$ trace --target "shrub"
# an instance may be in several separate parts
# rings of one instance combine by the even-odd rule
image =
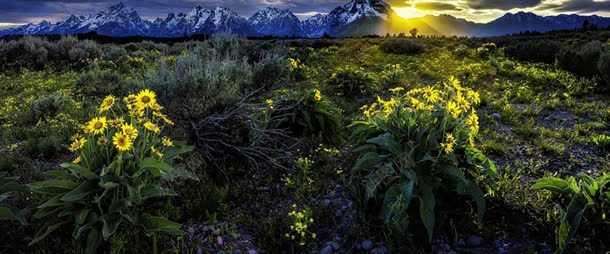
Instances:
[[[488,58],[491,56],[495,55],[498,51],[497,45],[494,43],[485,43],[478,48],[477,49],[477,53],[479,56],[480,57],[484,58]]]
[[[334,103],[324,96],[316,88],[304,91],[280,91],[280,94],[276,96],[275,101],[271,100],[267,102],[271,111],[269,123],[269,128],[278,129],[288,129],[293,135],[302,136],[321,136],[327,140],[335,140],[340,136],[342,115],[341,110]]]
[[[380,50],[385,53],[390,54],[397,54],[412,55],[416,54],[423,53],[425,49],[423,45],[417,41],[413,39],[397,38],[389,39],[383,41],[379,46]]]
[[[22,187],[16,182],[17,178],[9,177],[7,172],[0,172],[0,220],[10,220],[17,221],[24,225],[28,223],[26,219],[19,209],[11,205],[4,203],[10,196],[10,192],[14,192],[21,191]]]
[[[592,41],[580,46],[564,46],[557,55],[557,65],[562,68],[580,76],[591,77],[599,74],[598,68],[597,64],[598,64],[602,50],[602,44],[598,41]]]
[[[392,86],[396,86],[400,84],[405,75],[405,71],[401,66],[400,64],[395,64],[393,65],[388,65],[386,66],[384,71],[381,72],[381,77],[383,81],[384,81],[386,86],[390,87]]]
[[[78,154],[73,162],[60,164],[66,170],[51,170],[47,173],[55,178],[27,185],[33,192],[52,195],[47,201],[38,206],[38,210],[32,217],[39,219],[45,218],[47,221],[33,239],[31,244],[38,242],[67,223],[74,228],[73,238],[78,241],[86,238],[86,253],[95,253],[98,246],[112,237],[124,222],[141,227],[149,236],[153,235],[153,249],[156,249],[156,233],[164,233],[175,235],[183,235],[179,225],[164,218],[148,214],[151,209],[144,209],[146,201],[176,195],[172,189],[163,186],[177,179],[192,178],[188,172],[172,166],[182,153],[189,152],[193,148],[165,137],[161,138],[161,129],[173,123],[160,111],[161,107],[156,102],[154,93],[145,90],[136,95],[131,95],[125,98],[126,106],[117,105],[113,96],[107,96],[99,109],[99,114],[84,126],[84,135],[76,134],[68,149]],[[129,114],[116,114],[128,109]]]
[[[112,94],[123,95],[126,93],[125,82],[120,74],[114,70],[110,69],[103,69],[93,65],[92,69],[82,74],[78,80],[74,84],[74,89],[87,96],[96,97],[102,97],[106,94]]]
[[[50,43],[37,37],[24,37],[23,39],[7,42],[0,51],[0,65],[5,69],[18,69],[22,68],[33,69],[43,69],[48,65]]]
[[[569,244],[576,234],[582,223],[587,226],[587,232],[590,232],[593,239],[598,239],[600,244],[607,244],[607,236],[610,234],[608,226],[610,219],[607,215],[610,211],[610,174],[604,173],[595,179],[584,173],[580,173],[578,182],[574,177],[569,177],[565,180],[560,178],[552,177],[543,178],[537,181],[531,188],[535,190],[547,190],[561,195],[571,200],[563,210],[559,218],[560,225],[557,230],[557,243],[561,253],[565,252]]]
[[[360,96],[373,95],[378,89],[378,83],[372,74],[365,72],[360,69],[349,67],[344,68],[339,68],[332,74],[331,78],[327,81],[325,89],[328,92],[338,95],[352,98],[356,96]]]
[[[556,55],[559,53],[561,47],[560,43],[554,40],[526,40],[528,41],[512,42],[507,45],[504,49],[505,54],[509,57],[522,61],[540,62],[552,64],[555,62]]]
[[[259,62],[254,65],[253,72],[253,84],[257,87],[271,87],[282,84],[290,79],[291,73],[291,69],[290,65],[287,60],[283,57],[279,55],[267,55]]]
[[[213,107],[231,102],[240,98],[243,90],[252,82],[253,71],[251,65],[235,51],[230,52],[226,54],[204,45],[194,51],[197,52],[178,57],[175,62],[164,60],[158,63],[157,71],[148,76],[146,84],[153,84],[152,88],[159,91],[160,99],[167,104],[176,113],[182,114],[186,117],[195,117],[203,114]]]
[[[394,96],[389,100],[378,99],[376,103],[363,107],[364,117],[351,125],[357,145],[354,151],[358,153],[359,158],[352,170],[355,180],[356,188],[362,190],[366,201],[374,201],[381,205],[380,217],[388,224],[394,221],[405,221],[399,217],[413,218],[419,217],[431,239],[439,210],[455,212],[456,194],[469,196],[475,201],[477,208],[477,216],[480,222],[486,209],[485,199],[476,179],[483,174],[479,169],[485,169],[489,175],[495,174],[495,166],[484,154],[475,147],[475,138],[478,132],[478,119],[474,107],[480,102],[478,94],[470,89],[461,87],[455,79],[450,84],[446,84],[444,91],[429,87],[414,89],[402,94],[401,89],[393,89]],[[408,206],[408,214],[399,214],[395,211],[406,211],[407,209],[394,209]],[[418,209],[409,209],[415,205],[417,199]]]
[[[602,54],[599,60],[598,65],[598,72],[599,70],[601,76],[605,82],[606,84],[606,90],[610,90],[610,48],[608,49],[607,49],[605,53]]]

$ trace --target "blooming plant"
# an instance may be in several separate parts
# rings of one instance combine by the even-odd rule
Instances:
[[[303,246],[308,239],[314,239],[317,237],[316,233],[311,232],[310,229],[311,224],[315,221],[311,217],[311,213],[309,209],[298,210],[294,203],[292,206],[293,209],[288,214],[289,219],[291,223],[290,227],[290,231],[284,235],[286,238],[297,242],[299,246]]]
[[[479,127],[475,107],[480,101],[478,93],[461,85],[457,80],[451,79],[442,90],[431,87],[418,88],[407,91],[400,89],[392,89],[393,96],[388,100],[378,98],[377,102],[363,107],[364,117],[352,124],[353,134],[359,145],[355,150],[360,156],[352,171],[354,175],[361,182],[356,185],[364,190],[366,200],[373,199],[382,202],[381,215],[387,223],[393,221],[393,216],[407,216],[411,214],[398,214],[394,204],[399,201],[410,207],[418,204],[419,216],[431,239],[435,223],[437,206],[455,201],[455,193],[470,196],[477,204],[477,214],[480,222],[486,208],[484,196],[475,179],[483,171],[490,175],[495,174],[496,169],[494,165],[476,146],[475,142]],[[407,211],[417,211],[412,208]]]
[[[38,242],[65,224],[73,226],[73,239],[86,239],[86,252],[94,253],[97,247],[117,232],[122,224],[139,226],[156,241],[156,233],[179,235],[184,234],[178,224],[161,217],[150,215],[144,208],[147,200],[172,196],[177,194],[165,184],[180,178],[195,179],[191,174],[172,165],[184,153],[193,149],[181,142],[175,142],[161,135],[163,127],[173,125],[172,121],[162,113],[162,107],[156,101],[156,96],[152,91],[144,90],[136,94],[130,95],[123,99],[124,105],[114,96],[107,96],[100,106],[97,115],[83,127],[83,133],[75,134],[69,149],[77,155],[73,162],[60,164],[66,170],[52,170],[48,172],[54,179],[29,184],[29,188],[34,192],[51,195],[49,199],[39,206],[34,218],[46,218],[47,222],[34,238],[30,244]],[[156,242],[153,247],[156,251]]]

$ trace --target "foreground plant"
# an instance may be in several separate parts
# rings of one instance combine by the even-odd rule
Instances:
[[[175,142],[161,135],[162,128],[173,125],[172,121],[161,112],[162,108],[156,101],[155,94],[147,89],[137,94],[126,97],[124,106],[113,96],[106,97],[99,108],[99,114],[84,126],[84,133],[74,135],[72,144],[68,148],[78,156],[73,162],[60,164],[66,170],[52,170],[48,172],[54,179],[30,184],[29,188],[34,192],[51,195],[46,202],[38,206],[38,210],[32,217],[39,219],[45,218],[47,222],[34,238],[30,244],[38,242],[65,224],[74,227],[73,238],[79,240],[86,239],[86,253],[94,253],[99,245],[114,235],[123,223],[141,227],[147,235],[153,236],[153,250],[156,251],[156,233],[183,235],[180,224],[147,213],[145,202],[150,199],[177,195],[171,188],[167,188],[168,183],[180,178],[196,179],[187,172],[176,168],[172,165],[184,153],[193,149],[181,142]]]
[[[571,200],[566,208],[564,208],[559,219],[560,224],[557,230],[557,243],[559,248],[562,253],[566,251],[567,247],[576,234],[580,226],[583,222],[587,222],[589,226],[587,230],[593,238],[598,237],[603,241],[607,241],[607,237],[610,232],[610,219],[608,216],[610,213],[610,174],[605,173],[595,179],[584,173],[580,173],[578,182],[574,177],[569,177],[565,180],[557,177],[549,177],[538,180],[531,188],[535,190],[547,190],[561,195]]]
[[[18,208],[7,204],[3,204],[4,201],[10,197],[10,193],[20,191],[22,190],[22,186],[16,182],[17,178],[13,177],[8,177],[8,172],[0,172],[0,220],[12,220],[17,221],[24,225],[28,223],[25,217]]]
[[[378,102],[363,107],[364,117],[352,124],[353,134],[359,145],[354,151],[359,154],[359,158],[352,171],[365,195],[365,200],[374,200],[382,203],[381,216],[388,224],[394,221],[404,221],[409,218],[419,217],[428,232],[429,239],[432,238],[437,212],[437,205],[453,203],[457,195],[468,195],[476,202],[478,219],[480,222],[486,209],[485,197],[476,181],[477,176],[493,175],[497,172],[495,166],[474,144],[479,129],[478,117],[474,108],[480,101],[478,93],[461,86],[457,80],[452,79],[442,90],[431,87],[419,88],[405,92],[403,88],[390,89],[394,96],[388,100],[378,98]],[[419,210],[409,209],[417,205]],[[419,214],[411,213],[417,210]]]

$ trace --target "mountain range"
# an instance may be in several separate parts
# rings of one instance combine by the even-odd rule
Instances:
[[[318,14],[301,21],[289,10],[269,7],[259,11],[247,19],[228,9],[220,6],[210,9],[198,6],[188,12],[179,14],[169,13],[166,18],[158,18],[153,21],[142,19],[134,8],[129,7],[122,3],[116,4],[96,14],[77,16],[73,15],[64,21],[52,23],[46,21],[36,24],[28,24],[23,26],[0,31],[0,35],[43,35],[70,34],[94,32],[102,35],[113,36],[183,37],[199,34],[218,35],[265,36],[269,35],[283,37],[320,37],[326,34],[333,36],[359,36],[363,35],[407,32],[415,27],[423,35],[492,36],[510,34],[525,31],[536,31],[543,32],[553,30],[572,29],[581,27],[585,21],[603,28],[610,26],[610,18],[595,16],[568,15],[548,16],[541,16],[528,12],[510,13],[488,23],[477,23],[447,15],[429,15],[417,18],[400,18],[384,0],[352,0],[348,3],[337,7],[327,14]]]

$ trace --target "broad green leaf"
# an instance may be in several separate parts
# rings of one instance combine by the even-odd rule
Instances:
[[[63,163],[59,165],[61,166],[61,167],[69,169],[81,176],[89,180],[92,180],[97,178],[98,176],[96,175],[89,169],[80,165],[71,163]]]
[[[423,184],[419,186],[419,207],[420,217],[428,233],[429,241],[431,241],[433,234],[435,222],[435,198],[432,186],[427,184]]]
[[[162,197],[171,196],[175,196],[177,195],[172,189],[160,187],[161,186],[152,186],[150,185],[145,187],[141,190],[141,194],[142,200],[145,200],[149,198]]]
[[[70,202],[80,201],[82,199],[94,191],[97,184],[93,181],[84,181],[86,182],[82,182],[79,186],[67,193],[62,196],[61,201]]]
[[[75,221],[77,225],[83,225],[86,221],[87,218],[90,211],[89,209],[83,209],[79,214],[75,216]]]
[[[176,235],[180,236],[186,233],[180,229],[180,224],[171,221],[165,218],[161,217],[152,216],[148,214],[143,214],[138,222],[150,233],[155,233],[159,232],[168,234],[172,235]]]
[[[72,190],[78,186],[78,184],[72,181],[66,180],[48,180],[46,181],[38,182],[27,185],[33,192],[51,194],[59,194],[68,192]]]
[[[88,254],[93,254],[97,253],[98,247],[101,241],[100,236],[99,238],[99,233],[96,229],[92,229],[89,233],[87,239],[87,247],[85,253]]]
[[[484,215],[486,211],[486,202],[485,197],[483,193],[477,183],[473,181],[467,180],[458,184],[457,189],[458,193],[464,195],[470,195],[475,202],[477,206],[477,219],[478,223],[482,223]]]
[[[543,178],[538,180],[531,188],[535,190],[547,190],[563,194],[568,194],[573,193],[573,191],[568,182],[560,178],[552,177],[546,177],[548,178]]]
[[[40,231],[35,235],[33,240],[29,243],[29,247],[30,246],[42,240],[47,236],[56,230],[63,225],[68,223],[68,221],[63,221],[58,223],[52,224],[50,222],[46,223]]]
[[[28,224],[26,219],[24,215],[20,212],[20,210],[15,207],[11,206],[0,205],[0,220],[14,220],[19,222],[23,225],[27,225]]]
[[[586,198],[581,194],[576,194],[572,199],[567,209],[563,215],[561,219],[558,235],[558,245],[562,253],[563,252],[576,233],[580,224],[583,215],[589,204]]]
[[[110,213],[100,217],[101,222],[102,220],[103,226],[102,233],[104,240],[108,240],[111,235],[115,233],[118,227],[121,223],[122,219],[120,215],[116,213]]]
[[[367,140],[367,144],[368,143],[374,144],[387,151],[395,155],[400,155],[401,153],[400,144],[399,144],[395,141],[394,140],[390,133],[385,133],[377,137]]]

